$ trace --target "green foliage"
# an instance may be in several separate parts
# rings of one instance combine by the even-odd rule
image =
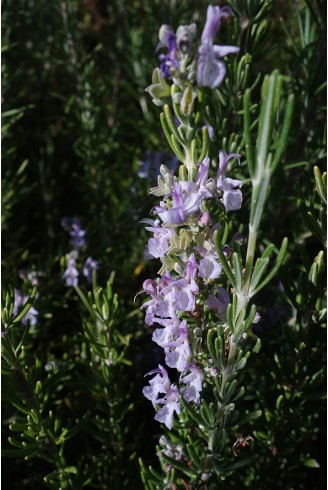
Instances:
[[[35,356],[28,323],[23,331],[20,321],[31,307],[36,296],[36,287],[24,307],[16,316],[12,317],[14,294],[11,290],[7,295],[3,315],[4,328],[2,345],[4,385],[4,398],[18,411],[9,424],[9,430],[18,434],[9,438],[9,442],[16,449],[4,449],[3,455],[9,457],[24,457],[26,461],[36,458],[46,460],[49,471],[43,478],[46,488],[81,488],[87,484],[97,488],[107,488],[119,481],[128,481],[133,466],[130,462],[133,452],[133,444],[127,437],[128,419],[133,408],[130,383],[123,366],[132,364],[126,356],[132,335],[119,330],[118,325],[124,324],[117,297],[112,288],[113,276],[108,281],[105,291],[97,287],[86,296],[80,288],[76,289],[90,317],[82,316],[82,330],[75,340],[75,358],[69,358],[64,351],[62,359],[55,359],[44,365],[39,355]],[[75,455],[70,447],[71,439],[84,446],[83,454]],[[65,395],[68,385],[71,392]],[[107,467],[114,465],[110,473]],[[93,406],[88,403],[91,399]]]
[[[200,34],[209,2],[181,1],[65,1],[5,0],[2,4],[2,90],[3,94],[2,131],[3,164],[2,173],[3,284],[2,335],[3,474],[12,489],[64,488],[227,489],[243,488],[313,490],[325,489],[326,335],[326,129],[325,4],[324,0],[293,2],[258,0],[229,0],[234,15],[218,33],[218,44],[239,45],[240,53],[226,60],[227,76],[217,90],[170,87],[157,68],[157,33],[162,22],[176,27],[195,21]],[[132,302],[144,278],[156,275],[157,266],[144,260],[145,233],[139,223],[153,206],[154,196],[146,196],[152,181],[138,178],[138,165],[146,150],[164,153],[161,163],[174,152],[183,164],[180,178],[194,175],[196,163],[208,156],[215,159],[220,149],[241,154],[241,165],[229,164],[235,177],[243,180],[243,206],[240,213],[226,216],[222,209],[215,211],[222,228],[215,235],[216,248],[224,271],[224,282],[235,294],[227,312],[226,328],[204,308],[205,327],[201,334],[195,317],[194,343],[202,346],[199,363],[212,362],[211,381],[205,384],[200,406],[181,400],[181,420],[160,441],[161,428],[153,419],[153,411],[142,395],[143,375],[160,359],[144,327],[139,296]],[[79,286],[66,288],[62,277],[69,248],[67,234],[60,225],[63,216],[79,217],[87,233],[83,257],[91,255],[101,264],[90,285],[80,276]],[[17,310],[15,289],[21,291],[25,299]],[[236,233],[248,238],[245,244],[233,239]],[[205,120],[215,129],[210,139]],[[223,254],[223,246],[231,246],[231,256]],[[32,308],[39,310],[37,321],[33,322]],[[187,233],[178,239],[187,244]]]

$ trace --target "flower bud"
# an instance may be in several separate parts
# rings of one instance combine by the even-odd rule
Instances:
[[[185,89],[183,93],[180,105],[180,107],[182,114],[186,116],[191,114],[193,110],[193,102],[197,95],[196,90],[195,92],[189,84]]]
[[[179,26],[176,33],[176,37],[177,47],[180,52],[184,54],[186,54],[190,52],[191,46],[196,33],[196,24],[190,24],[192,25],[184,26]]]
[[[204,211],[199,220],[201,225],[205,227],[206,226],[210,223],[211,217],[209,212],[208,211]]]
[[[233,241],[234,241],[238,242],[240,246],[243,245],[245,241],[245,237],[240,233],[236,233],[234,236]]]
[[[224,245],[222,250],[223,250],[224,255],[228,258],[231,256],[232,250],[230,246],[228,245]]]
[[[169,25],[164,24],[160,27],[159,34],[159,39],[162,45],[163,45],[167,47],[169,46],[169,38],[175,35],[172,29]]]

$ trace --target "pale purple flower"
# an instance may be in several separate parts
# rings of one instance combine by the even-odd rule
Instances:
[[[63,217],[61,221],[62,227],[69,233],[71,238],[70,242],[74,249],[78,250],[86,245],[85,237],[86,231],[82,229],[81,225],[80,220],[73,218]]]
[[[212,89],[217,88],[222,82],[226,73],[225,63],[219,59],[228,54],[237,52],[240,49],[232,46],[214,46],[207,44],[202,44],[199,49],[199,58],[197,66],[197,80],[198,86],[206,86]]]
[[[15,297],[14,303],[13,314],[15,316],[19,313],[19,309],[25,305],[28,299],[28,295],[23,295],[18,289],[14,289]],[[33,326],[37,323],[38,319],[37,319],[39,312],[32,306],[22,319],[21,321],[23,325],[26,325],[29,320],[30,325]]]
[[[213,243],[213,229],[217,229],[216,225],[211,229],[211,235],[210,240],[204,241],[202,245],[195,247],[195,249],[202,257],[199,262],[199,276],[203,278],[206,282],[220,277],[222,271],[222,267],[218,260],[218,256]]]
[[[160,29],[159,34],[160,43],[159,47],[163,47],[167,49],[167,54],[162,54],[159,56],[160,66],[161,71],[164,78],[169,78],[173,75],[175,71],[179,69],[179,63],[177,59],[176,40],[174,33],[171,27],[167,25],[162,25]]]
[[[240,209],[242,201],[242,194],[239,187],[242,187],[242,181],[236,179],[226,178],[225,175],[229,159],[237,158],[239,162],[240,155],[233,153],[227,155],[224,151],[220,151],[219,156],[219,167],[216,182],[216,186],[218,191],[222,196],[222,201],[227,211],[231,211]]]
[[[185,277],[192,283],[197,284],[193,282],[197,276],[197,272],[198,268],[196,259],[195,258],[194,254],[191,254],[187,261],[184,273]],[[198,290],[198,287],[195,288]]]
[[[179,330],[179,335],[177,339],[169,343],[164,346],[166,353],[165,361],[168,366],[172,368],[176,368],[179,372],[183,372],[186,368],[190,361],[191,353],[188,338],[188,329],[186,320],[183,320],[180,325]]]
[[[160,205],[155,208],[161,220],[166,224],[173,224],[178,225],[184,223],[185,219],[185,212],[183,200],[183,193],[181,185],[179,183],[175,183],[173,187],[172,198],[173,196],[172,204],[170,208],[165,207],[165,202],[163,201],[160,202]]]
[[[189,283],[186,279],[181,279],[176,281],[174,286],[171,287],[167,292],[170,302],[176,311],[194,311],[195,309],[196,296],[199,292],[199,288],[193,280],[193,284]]]
[[[147,376],[155,374],[157,375],[149,381],[149,386],[144,387],[142,391],[145,397],[151,401],[154,407],[156,404],[161,402],[161,398],[157,398],[159,394],[166,394],[170,390],[171,384],[166,369],[159,365],[158,368],[151,371],[144,376]]]
[[[193,364],[192,364],[187,367],[185,372],[190,371],[189,375],[184,373],[180,376],[180,382],[184,383],[184,384],[188,385],[183,391],[183,396],[187,402],[193,401],[198,405],[200,401],[200,393],[202,390],[202,384],[204,377],[203,373]]]
[[[81,228],[81,225],[79,221],[76,221],[76,222],[72,224],[72,228],[70,232],[71,239],[70,241],[73,247],[78,250],[79,249],[83,247],[86,243],[85,239],[86,231]]]
[[[146,279],[143,283],[143,292],[145,292],[153,296],[156,294],[157,284],[155,280],[151,279]]]
[[[173,278],[169,272],[162,276],[157,282],[149,279],[143,283],[143,291],[151,296],[151,299],[144,303],[141,308],[146,310],[145,324],[150,325],[157,323],[162,324],[163,320],[167,319],[175,321],[178,312],[183,311],[194,311],[196,301],[196,297],[199,293],[199,288],[195,280],[197,273],[197,263],[193,253],[187,261],[185,268],[177,278]],[[155,338],[161,339],[165,333],[161,332],[157,332]]]
[[[209,137],[212,141],[214,137],[214,130],[213,126],[212,126],[207,122],[206,121],[205,125],[208,131],[208,132]]]
[[[178,414],[180,413],[179,392],[176,386],[172,385],[164,398],[158,402],[164,405],[157,413],[154,419],[165,424],[170,431],[172,429],[174,412]]]
[[[209,5],[207,12],[207,17],[201,39],[201,45],[199,48],[199,57],[197,67],[197,82],[199,86],[207,86],[213,89],[219,86],[222,82],[226,72],[225,64],[220,59],[229,54],[238,52],[240,48],[233,46],[225,46],[213,45],[214,38],[222,18],[227,17],[231,15],[231,9],[227,7],[220,8]]]
[[[172,310],[179,311],[194,311],[195,307],[196,297],[199,293],[199,288],[195,280],[197,273],[197,263],[193,253],[189,258],[182,276],[172,281],[163,289],[163,293],[171,305]]]
[[[199,187],[201,188],[205,187],[207,182],[209,170],[210,163],[210,159],[207,157],[199,164],[196,182]]]
[[[148,220],[143,220],[153,225],[152,226],[144,228],[148,231],[153,232],[154,236],[148,240],[147,250],[150,255],[156,258],[164,257],[170,245],[170,241],[174,234],[175,234],[174,230],[165,228],[161,226],[160,220],[154,220],[156,221]]]
[[[166,224],[180,225],[184,223],[187,217],[200,212],[200,205],[203,199],[207,199],[212,197],[212,193],[204,186],[205,182],[204,178],[208,172],[208,166],[202,162],[199,169],[197,182],[187,181],[179,181],[174,184],[172,194],[166,197],[168,198],[172,196],[172,202],[168,205],[163,201],[155,208],[161,220]]]
[[[222,270],[222,266],[218,262],[218,260],[215,255],[209,254],[207,254],[204,258],[200,260],[199,265],[199,273],[200,277],[209,281],[217,278],[220,277]]]
[[[150,295],[151,299],[142,305],[141,309],[146,309],[145,323],[148,325],[152,325],[158,318],[169,318],[171,319],[175,317],[175,309],[170,296],[166,294],[166,287],[173,282],[173,280],[168,272],[159,279],[158,283],[150,279],[143,282],[143,291]]]
[[[182,190],[183,206],[184,211],[184,215],[187,216],[194,215],[200,211],[200,205],[203,199],[210,198],[213,196],[208,189],[204,186],[200,186],[193,182],[189,181],[180,181],[179,184]]]
[[[206,21],[202,34],[201,39],[201,44],[213,44],[214,38],[216,34],[218,28],[221,21],[221,19],[229,17],[232,13],[231,9],[227,6],[223,7],[209,5],[207,10],[207,14]]]
[[[179,320],[176,316],[175,318],[169,318],[165,319],[157,318],[155,322],[162,326],[165,328],[159,328],[155,329],[152,336],[152,340],[160,346],[164,348],[168,343],[176,339],[177,335],[179,331],[180,324]]]
[[[166,237],[162,235],[160,236],[150,238],[148,242],[147,249],[149,253],[152,257],[157,258],[164,257],[169,247],[169,243]]]
[[[75,268],[76,264],[77,252],[74,251],[69,254],[66,255],[67,267],[63,275],[63,277],[65,280],[66,286],[77,286],[78,284],[78,279],[79,273],[76,267]]]
[[[211,218],[210,213],[208,211],[204,211],[201,216],[199,220],[199,224],[204,227],[208,226],[210,222]]]
[[[84,275],[87,279],[89,283],[91,282],[92,278],[92,271],[98,269],[99,269],[99,264],[96,260],[91,257],[88,257],[85,261],[83,265],[83,273]]]

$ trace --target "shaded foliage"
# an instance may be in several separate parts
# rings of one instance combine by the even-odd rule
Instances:
[[[189,465],[178,466],[166,475],[161,471],[155,452],[161,431],[148,401],[141,396],[145,373],[161,361],[161,352],[153,346],[139,310],[141,297],[134,298],[144,278],[156,275],[157,263],[145,261],[143,254],[147,238],[139,219],[147,217],[155,199],[147,195],[152,182],[138,178],[138,162],[144,158],[145,151],[164,152],[163,161],[170,156],[160,123],[158,111],[145,91],[157,62],[158,29],[163,22],[175,27],[195,21],[201,31],[208,3],[192,1],[67,1],[4,0],[2,4],[2,92],[3,96],[2,131],[2,201],[4,313],[3,371],[3,478],[13,489],[62,488],[163,488],[165,478],[181,488],[187,488]],[[245,156],[243,98],[251,86],[251,117],[255,122],[263,77],[277,68],[284,77],[285,96],[293,92],[295,106],[287,144],[277,167],[259,234],[262,250],[270,241],[278,248],[284,236],[289,236],[288,257],[278,275],[256,298],[262,321],[252,328],[263,344],[260,352],[249,359],[243,378],[246,394],[239,402],[240,428],[232,433],[224,456],[231,464],[225,480],[209,482],[208,488],[263,488],[326,489],[325,450],[326,313],[325,292],[326,265],[325,188],[326,129],[325,66],[326,2],[229,1],[235,17],[220,31],[220,43],[241,46],[240,56],[227,65],[227,77],[208,105],[207,116],[216,130],[211,150],[239,151]],[[70,250],[69,238],[60,223],[63,216],[78,217],[86,231],[85,258],[91,254],[101,265],[91,285],[82,277],[79,289],[67,288],[62,277],[65,267],[65,256]],[[34,305],[39,312],[37,324],[28,326],[11,314],[14,300],[13,286],[30,295],[32,282],[21,270],[42,272]],[[244,203],[241,213],[232,219],[232,228],[245,235],[251,200],[245,163],[236,169],[236,177],[244,180]],[[251,445],[239,448],[236,457],[230,449],[240,431],[255,438]],[[144,482],[139,475],[138,457],[157,470],[144,469]],[[189,460],[196,459],[201,447],[190,445]],[[262,410],[262,415],[256,419],[246,413]],[[256,139],[256,122],[252,126],[252,139]]]

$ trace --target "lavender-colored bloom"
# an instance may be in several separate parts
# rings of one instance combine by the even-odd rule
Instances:
[[[77,221],[72,224],[72,228],[70,232],[71,239],[70,241],[73,247],[77,250],[82,248],[86,243],[85,239],[86,231],[81,228],[81,225],[79,221]]]
[[[172,428],[174,411],[178,414],[180,413],[179,392],[176,386],[172,385],[164,398],[159,402],[164,405],[157,413],[154,420],[164,423],[169,430],[173,429]]]
[[[165,319],[157,318],[155,322],[162,326],[165,328],[158,328],[154,331],[152,336],[152,340],[160,346],[164,348],[168,344],[174,340],[175,340],[179,331],[180,323],[177,317],[173,318],[169,318]]]
[[[209,212],[208,211],[204,211],[201,216],[199,220],[199,224],[204,227],[208,226],[211,220],[211,217]]]
[[[226,210],[231,211],[240,209],[242,201],[242,194],[239,187],[242,187],[242,181],[236,179],[226,178],[225,175],[229,159],[237,158],[239,162],[240,155],[233,153],[227,155],[224,151],[220,151],[219,156],[219,166],[216,183],[217,190],[222,194],[222,200]]]
[[[207,122],[206,121],[205,125],[208,131],[208,132],[209,137],[212,141],[214,137],[214,128]]]
[[[91,257],[88,257],[85,261],[83,265],[83,273],[84,275],[87,279],[89,283],[91,283],[92,277],[92,271],[96,269],[99,269],[99,264],[96,260]]]
[[[18,310],[25,305],[28,299],[28,295],[23,295],[19,290],[15,289],[14,288],[15,298],[14,302],[13,315],[15,316],[17,315],[19,311]],[[26,314],[22,319],[21,321],[23,325],[26,325],[29,320],[31,326],[33,326],[37,323],[37,319],[39,312],[32,306]]]
[[[190,373],[188,374],[183,373],[180,377],[180,382],[184,383],[184,384],[188,385],[183,391],[183,396],[187,402],[193,401],[198,405],[200,401],[200,393],[202,390],[202,383],[204,376],[202,372],[193,364],[191,364],[186,371],[190,370]]]
[[[218,262],[217,257],[211,254],[207,254],[204,258],[200,260],[199,267],[199,276],[207,280],[212,280],[217,278],[220,277],[222,270],[222,266]]]
[[[178,225],[183,223],[185,219],[185,212],[183,204],[183,199],[182,188],[179,183],[175,183],[173,187],[172,198],[173,196],[172,206],[167,209],[163,200],[160,205],[155,208],[161,220],[166,224],[173,224]]]
[[[164,257],[169,247],[169,243],[167,239],[162,235],[163,236],[154,237],[149,239],[148,244],[148,251],[151,256],[155,258],[157,258]]]
[[[218,28],[222,18],[226,18],[230,16],[232,12],[230,8],[226,6],[222,7],[209,5],[207,10],[207,14],[206,21],[202,34],[201,39],[201,44],[213,44],[214,38],[216,34]]]
[[[212,89],[217,88],[222,82],[226,73],[225,63],[219,59],[228,54],[238,52],[239,48],[232,46],[214,46],[207,44],[202,44],[199,49],[199,58],[197,66],[197,82],[198,86],[206,86]]]
[[[156,258],[163,257],[167,251],[169,247],[169,241],[175,233],[174,230],[165,228],[162,227],[159,220],[152,221],[151,219],[146,221],[154,226],[146,227],[146,230],[154,233],[154,237],[149,239],[147,249],[150,255]]]
[[[159,32],[160,47],[164,47],[168,50],[167,54],[162,54],[159,56],[160,66],[161,71],[164,78],[169,78],[173,75],[175,71],[179,69],[179,63],[177,59],[176,41],[174,33],[170,26],[166,25],[162,25]]]
[[[196,301],[196,297],[199,293],[199,289],[195,280],[197,273],[197,263],[193,253],[189,258],[182,277],[170,282],[163,290],[163,294],[167,297],[172,309],[175,311],[194,311]]]
[[[152,280],[146,280],[143,285],[143,291],[150,295],[151,299],[142,305],[141,309],[147,309],[146,314],[145,321],[147,325],[153,325],[155,322],[161,324],[163,319],[167,319],[175,321],[178,312],[183,311],[194,311],[196,301],[196,297],[199,293],[199,289],[195,280],[197,273],[197,263],[193,253],[188,260],[185,268],[179,278],[172,278],[168,272],[159,279],[158,283]],[[161,334],[159,331],[155,336],[161,338]]]
[[[165,360],[167,365],[172,368],[176,368],[180,372],[184,372],[187,366],[190,361],[191,353],[189,344],[188,339],[188,330],[187,323],[184,319],[181,323],[179,330],[179,337],[175,340],[169,343],[164,346],[166,351],[166,356]]]
[[[161,220],[166,224],[180,225],[184,223],[187,217],[200,212],[200,205],[203,199],[207,199],[212,197],[212,193],[205,186],[208,174],[209,163],[209,159],[206,159],[200,164],[196,182],[188,181],[180,181],[175,183],[173,186],[172,198],[173,196],[171,207],[167,207],[163,201],[155,208]]]
[[[201,188],[205,187],[207,182],[209,170],[210,163],[210,159],[207,157],[201,162],[200,162],[198,170],[196,182],[199,187]]]
[[[201,45],[199,49],[199,57],[197,67],[197,82],[199,86],[207,86],[213,89],[219,86],[223,80],[226,72],[225,64],[220,59],[229,54],[238,52],[240,48],[233,46],[225,46],[213,45],[214,37],[222,18],[227,17],[232,13],[229,7],[222,7],[224,8],[209,6],[207,12],[207,17],[206,22],[201,39]]]
[[[167,216],[161,214],[160,216],[163,221],[169,224],[182,224],[188,216],[196,214],[200,212],[200,206],[203,200],[211,198],[212,194],[206,186],[207,182],[210,162],[209,158],[205,158],[203,162],[200,162],[197,175],[196,182],[188,181],[180,181],[173,186],[173,204],[172,208],[168,210]],[[175,222],[174,220],[175,214],[179,217]]]
[[[185,277],[191,282],[196,278],[197,274],[197,268],[198,268],[196,259],[195,258],[194,254],[191,254],[187,261],[184,273]]]
[[[154,407],[156,404],[161,402],[161,399],[157,397],[160,394],[166,394],[170,390],[171,384],[166,369],[159,365],[158,368],[151,371],[144,376],[156,374],[156,376],[149,381],[149,386],[144,387],[142,391],[145,397],[151,401]]]
[[[180,181],[180,185],[184,192],[183,197],[183,202],[185,214],[187,216],[196,214],[200,212],[200,205],[203,199],[207,199],[212,198],[211,192],[199,181],[195,183],[186,181]]]
[[[63,275],[63,277],[65,280],[66,286],[77,286],[78,284],[78,279],[79,273],[75,266],[76,264],[77,252],[74,251],[69,254],[66,255],[67,265],[67,267]]]
[[[62,227],[69,233],[71,238],[70,242],[74,249],[78,250],[85,246],[86,242],[85,239],[86,231],[82,229],[81,225],[80,220],[73,218],[63,217],[61,221]]]
[[[162,277],[161,277],[158,283],[152,280],[146,280],[143,284],[143,292],[150,294],[151,298],[150,300],[143,304],[141,308],[147,310],[146,313],[145,322],[147,325],[151,325],[155,322],[159,323],[158,321],[158,317],[162,319],[168,318],[170,319],[175,318],[175,309],[172,303],[170,296],[166,294],[166,287],[174,281],[169,274],[166,274]]]

